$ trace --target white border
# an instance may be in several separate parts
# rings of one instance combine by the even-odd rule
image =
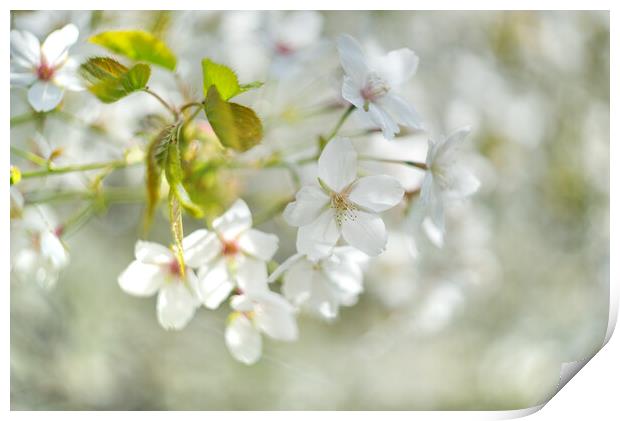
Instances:
[[[614,373],[619,373],[620,342],[616,337],[611,338],[616,322],[618,313],[619,275],[616,262],[620,259],[618,241],[618,224],[610,217],[610,318],[606,338],[609,343],[587,364],[588,368],[582,372],[553,398],[544,410],[532,415],[531,419],[558,420],[582,419],[587,416],[596,420],[618,419],[620,409],[617,396],[620,384]],[[420,10],[462,10],[464,2],[443,0],[406,2],[395,0],[357,0],[353,2],[338,0],[317,0],[295,4],[282,0],[256,2],[235,0],[228,0],[224,2],[180,0],[151,0],[147,1],[107,0],[105,4],[106,9],[126,10],[143,9],[170,9],[174,10],[197,9],[201,6],[216,10],[253,9],[293,9],[340,10],[348,9],[367,10],[414,8]],[[550,1],[534,0],[506,1],[479,0],[466,2],[469,10],[544,10],[561,8],[565,10],[611,10],[611,116],[618,100],[618,86],[613,77],[620,74],[617,60],[618,20],[610,0],[568,1]],[[536,412],[540,407],[513,411],[428,412],[424,411],[413,412],[365,413],[322,412],[319,416],[346,418],[374,417],[437,419],[505,419],[523,416]],[[1,384],[2,413],[8,413],[10,406],[10,383],[9,346],[10,342],[9,283],[6,275],[2,297],[1,324],[3,328],[3,346],[1,350],[4,361]],[[11,1],[7,5],[2,21],[2,36],[5,40],[0,47],[0,54],[8,60],[9,54],[9,10],[14,9],[50,9],[51,1]],[[9,261],[9,203],[8,184],[3,184],[2,200],[0,221],[4,235],[1,255],[4,271],[8,275]],[[1,86],[4,92],[1,109],[1,117],[6,149],[10,140],[9,116],[10,94],[9,83],[9,66],[2,66],[0,77],[7,82]],[[51,419],[84,418],[83,414],[75,412],[10,412],[9,417],[16,419],[27,419],[39,415]],[[52,2],[55,9],[79,10],[100,9],[103,4],[99,1],[56,0]],[[618,215],[618,195],[613,188],[620,172],[619,168],[611,164],[610,215]],[[250,417],[260,419],[290,419],[291,415],[285,412],[252,412]],[[560,383],[561,387],[583,366],[584,362],[565,366]],[[145,417],[159,419],[180,416],[179,412],[152,413],[133,413],[132,417]],[[243,415],[232,412],[216,412],[205,415],[219,419],[232,419]],[[611,163],[619,161],[617,144],[610,142]],[[618,123],[611,118],[610,139],[618,139]],[[183,412],[182,417],[204,420],[205,414],[198,412]],[[111,415],[105,412],[90,412],[87,417],[106,419]],[[293,417],[303,419],[315,418],[318,414],[297,412]],[[3,162],[2,168],[9,168],[9,153],[5,148],[5,153],[0,155]]]

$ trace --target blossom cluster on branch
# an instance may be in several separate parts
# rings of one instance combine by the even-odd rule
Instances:
[[[38,167],[28,172],[16,166],[11,167],[12,216],[23,231],[26,245],[16,253],[11,267],[19,277],[52,287],[70,258],[64,235],[97,209],[96,204],[113,202],[115,196],[104,188],[104,178],[117,169],[135,165],[145,166],[145,229],[150,226],[162,199],[166,199],[172,240],[170,247],[141,239],[135,243],[134,259],[118,277],[119,286],[128,294],[145,297],[157,294],[156,316],[163,329],[184,329],[201,306],[213,311],[228,300],[231,311],[226,324],[225,343],[234,358],[249,365],[257,362],[262,354],[262,333],[275,340],[294,341],[299,335],[296,319],[301,310],[330,321],[338,316],[340,306],[354,306],[363,290],[364,272],[386,248],[389,230],[382,214],[396,208],[402,211],[397,224],[404,227],[425,226],[442,240],[445,233],[444,210],[449,201],[466,197],[478,190],[479,181],[459,160],[458,149],[470,131],[464,127],[447,136],[429,141],[425,163],[399,159],[388,161],[426,172],[418,191],[406,191],[397,177],[386,174],[367,174],[359,170],[358,160],[374,158],[360,155],[355,146],[355,139],[343,137],[339,131],[352,114],[394,143],[403,129],[424,133],[423,120],[401,91],[417,70],[419,58],[407,47],[377,56],[367,54],[351,35],[340,35],[334,44],[340,57],[342,81],[339,103],[325,108],[342,114],[333,130],[309,142],[316,150],[303,160],[277,156],[251,164],[254,170],[276,167],[288,169],[295,178],[301,165],[317,164],[312,182],[300,186],[295,196],[269,214],[267,219],[281,217],[296,230],[296,252],[278,264],[273,260],[279,247],[279,236],[255,228],[250,206],[240,197],[228,202],[228,209],[213,219],[207,206],[199,200],[200,176],[214,163],[228,168],[248,163],[238,158],[262,142],[266,129],[256,110],[231,100],[246,92],[262,89],[263,82],[242,83],[233,69],[210,58],[202,59],[202,96],[173,105],[150,86],[153,65],[168,72],[177,73],[177,56],[159,37],[144,31],[108,31],[92,36],[89,41],[122,58],[95,55],[80,63],[69,55],[69,49],[80,39],[77,27],[71,24],[51,33],[42,44],[29,31],[11,31],[11,86],[28,88],[27,100],[36,114],[60,111],[65,90],[85,91],[103,103],[115,103],[130,95],[145,94],[157,100],[167,115],[149,120],[146,130],[148,142],[140,148],[125,150],[123,159],[92,164],[57,166],[53,161],[54,151],[46,159],[31,151],[11,150]],[[92,170],[102,171],[91,186],[92,204],[61,225],[53,221],[48,207],[26,201],[17,187],[21,180]],[[296,35],[295,19],[306,22],[310,15],[299,12],[272,38],[278,73],[302,58],[303,47],[311,42]],[[184,235],[183,215],[205,221],[207,226]],[[209,125],[195,120],[203,113]]]

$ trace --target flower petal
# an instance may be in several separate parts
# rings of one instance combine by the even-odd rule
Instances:
[[[237,360],[248,365],[253,364],[259,359],[262,353],[262,339],[260,334],[247,317],[238,313],[233,315],[226,328],[225,335],[225,339],[226,345],[233,357]]]
[[[361,93],[361,87],[355,83],[353,79],[347,76],[345,76],[343,80],[342,90],[342,94],[343,98],[358,108],[363,108],[365,101]]]
[[[84,85],[81,78],[80,79],[77,69],[80,64],[76,61],[69,58],[65,64],[55,72],[54,77],[54,82],[60,86],[73,91],[80,91],[85,89]]]
[[[237,284],[244,292],[255,291],[262,291],[267,290],[267,280],[268,276],[267,271],[267,266],[265,262],[249,256],[239,256],[236,261],[237,265],[235,273],[235,276]]]
[[[382,212],[396,206],[402,199],[404,195],[404,189],[398,180],[392,176],[384,175],[376,175],[359,178],[355,183],[352,188],[349,199],[358,205],[374,212]]]
[[[299,253],[305,254],[312,258],[322,257],[328,255],[338,240],[340,233],[334,215],[334,211],[329,207],[314,221],[310,224],[303,226],[298,229],[296,245]]]
[[[60,87],[50,82],[38,81],[32,85],[28,91],[28,101],[35,110],[39,112],[44,112],[52,110],[59,104],[63,97],[63,91]]]
[[[418,57],[412,50],[405,48],[391,51],[386,55],[377,59],[373,65],[382,78],[392,87],[397,87],[408,81],[416,72],[419,61]]]
[[[27,31],[12,30],[10,34],[10,53],[16,64],[17,64],[25,69],[35,69],[40,64],[40,44],[38,39],[31,33]]]
[[[118,279],[118,283],[122,290],[129,294],[139,296],[149,296],[154,294],[163,285],[165,278],[165,274],[161,267],[157,265],[143,263],[139,261],[135,260],[122,272]]]
[[[158,295],[157,302],[157,308],[158,320],[161,326],[165,329],[178,330],[184,328],[193,317],[197,308],[199,305],[199,301],[185,283],[177,281],[164,284]]]
[[[230,294],[234,288],[234,284],[231,278],[228,270],[226,260],[220,257],[213,265],[208,267],[200,272],[198,278],[199,294],[204,305],[210,309],[216,309]]]
[[[222,250],[222,245],[216,234],[204,229],[199,229],[184,238],[182,243],[184,252],[184,259],[186,264],[194,269],[207,264],[213,260]]]
[[[298,335],[298,330],[296,321],[293,313],[294,309],[284,297],[270,291],[266,291],[257,296],[251,298],[257,301],[254,311],[254,323],[257,328],[272,338],[285,341],[292,341],[297,339]]]
[[[389,93],[378,100],[380,104],[398,124],[415,129],[421,129],[422,127],[421,118],[413,106],[412,106],[399,96],[393,93]]]
[[[369,70],[366,58],[358,42],[351,36],[346,34],[345,34],[338,37],[337,46],[342,66],[346,74],[352,79],[354,83],[361,87],[364,83]]]
[[[162,245],[157,243],[139,240],[135,243],[135,256],[137,260],[143,263],[160,265],[165,264],[169,264],[174,258],[174,256],[170,250]]]
[[[326,145],[319,158],[318,163],[318,177],[322,180],[334,191],[339,192],[355,180],[357,169],[357,154],[350,140],[345,138],[334,138]]]
[[[276,235],[267,233],[254,229],[249,229],[240,235],[238,242],[239,247],[246,253],[263,261],[268,261],[272,259],[278,248],[279,239]]]
[[[294,202],[288,204],[283,213],[283,216],[287,223],[293,226],[299,227],[310,223],[317,218],[329,202],[329,197],[319,188],[315,186],[305,186],[298,191]]]
[[[69,254],[60,240],[55,234],[49,231],[43,231],[40,238],[41,244],[41,253],[54,268],[60,269],[66,266],[69,262]]]
[[[470,132],[471,128],[467,126],[457,130],[449,135],[444,139],[439,141],[434,147],[433,162],[446,167],[450,166],[455,159],[455,156],[458,152],[458,148]]]
[[[362,211],[355,211],[355,218],[349,218],[344,220],[341,227],[343,238],[352,246],[365,253],[370,256],[377,256],[382,253],[385,249],[387,241],[387,234],[384,222],[378,215],[369,213]]]
[[[62,28],[54,31],[48,35],[48,36],[41,46],[41,52],[50,66],[54,68],[66,60],[69,48],[76,42],[79,36],[79,29],[73,24],[68,24]]]
[[[384,137],[389,140],[393,139],[395,135],[399,133],[400,129],[397,124],[394,120],[380,105],[371,102],[369,105],[369,111],[362,114],[371,120],[373,123],[381,129]]]
[[[213,221],[213,228],[227,240],[233,240],[242,232],[252,227],[252,215],[245,201],[241,199],[237,199],[231,207],[222,215]]]
[[[287,299],[295,305],[298,306],[305,302],[311,296],[313,283],[314,270],[312,262],[307,259],[301,259],[293,264],[285,273],[283,276],[282,292]]]
[[[14,86],[29,86],[37,80],[37,76],[32,72],[15,72],[11,68],[10,79],[10,84]]]

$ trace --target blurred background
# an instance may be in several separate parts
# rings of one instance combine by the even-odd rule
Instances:
[[[248,159],[276,152],[292,158],[334,125],[342,111],[311,113],[320,104],[340,105],[341,72],[333,39],[343,31],[354,35],[370,52],[409,47],[421,58],[418,71],[403,93],[423,117],[428,133],[406,133],[389,144],[351,118],[342,129],[359,149],[387,157],[424,159],[427,138],[472,125],[463,157],[482,182],[481,190],[468,201],[455,203],[447,211],[447,234],[443,248],[436,247],[423,232],[402,230],[402,208],[387,215],[390,236],[387,251],[367,266],[364,292],[356,306],[342,309],[338,320],[330,323],[300,315],[300,340],[291,344],[265,340],[263,359],[250,368],[231,359],[222,336],[228,309],[224,304],[216,311],[200,310],[184,331],[166,332],[156,323],[155,300],[124,295],[117,283],[118,274],[133,260],[133,246],[140,233],[143,206],[141,194],[128,192],[128,199],[96,213],[67,240],[72,261],[52,291],[11,276],[11,409],[149,410],[268,409],[515,409],[535,405],[555,394],[561,363],[589,357],[599,350],[607,327],[609,278],[609,18],[608,12],[311,12],[93,12],[12,12],[12,28],[30,30],[40,39],[70,21],[80,27],[80,39],[71,52],[82,59],[105,51],[85,41],[90,35],[109,29],[145,29],[161,36],[179,57],[178,78],[156,70],[150,87],[175,103],[201,92],[200,59],[206,57],[231,65],[242,81],[265,80],[265,87],[238,99],[256,108],[266,127],[264,144],[247,153]],[[145,145],[140,135],[146,116],[162,110],[151,97],[135,94],[113,105],[102,105],[85,93],[68,92],[60,111],[42,121],[12,122],[11,144],[24,148],[63,148],[58,162],[71,163],[100,161],[122,156],[124,149]],[[215,216],[239,195],[259,214],[296,191],[285,170],[214,171],[203,181],[208,205]],[[96,173],[30,179],[18,185],[28,204],[33,190],[51,192],[47,204],[63,221],[79,206],[58,192],[83,189]],[[295,231],[277,216],[259,227],[280,236],[279,262],[294,252]],[[106,179],[106,187],[129,186],[141,193],[143,170],[139,167],[115,172]],[[409,190],[420,184],[421,173],[397,166],[367,163],[367,170],[396,173]],[[148,238],[166,244],[171,240],[163,208]],[[29,113],[24,90],[11,89],[11,116]],[[186,217],[186,233],[202,225]],[[27,168],[19,156],[11,162]],[[409,250],[412,235],[417,249]]]

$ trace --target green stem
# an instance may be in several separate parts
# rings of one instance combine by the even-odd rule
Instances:
[[[342,126],[351,114],[355,109],[355,105],[350,105],[346,110],[342,116],[341,116],[336,125],[325,139],[324,142],[326,144],[333,138],[335,137]]]
[[[159,95],[155,92],[149,89],[149,87],[148,86],[143,89],[142,90],[157,99],[173,116],[176,120],[178,117],[178,111],[171,105],[167,102]]]
[[[398,164],[411,166],[426,171],[428,168],[426,164],[421,162],[391,159],[386,159],[367,156],[359,156],[358,159],[361,160],[366,160],[387,163]]]
[[[10,118],[10,127],[12,127],[27,123],[31,121],[35,121],[38,117],[38,113],[34,112],[29,112],[31,113],[28,113],[16,116]]]
[[[44,158],[31,152],[23,150],[11,145],[10,150],[13,154],[29,161],[35,164],[40,166],[47,167],[48,161]]]
[[[112,161],[79,165],[71,165],[63,167],[51,168],[22,173],[22,177],[23,179],[48,176],[68,173],[86,171],[100,169],[116,169],[138,164],[140,162],[132,163],[131,164],[124,160]]]
[[[180,108],[180,112],[184,112],[187,109],[193,107],[197,107],[201,108],[203,107],[203,103],[197,102],[190,102],[184,105]]]

